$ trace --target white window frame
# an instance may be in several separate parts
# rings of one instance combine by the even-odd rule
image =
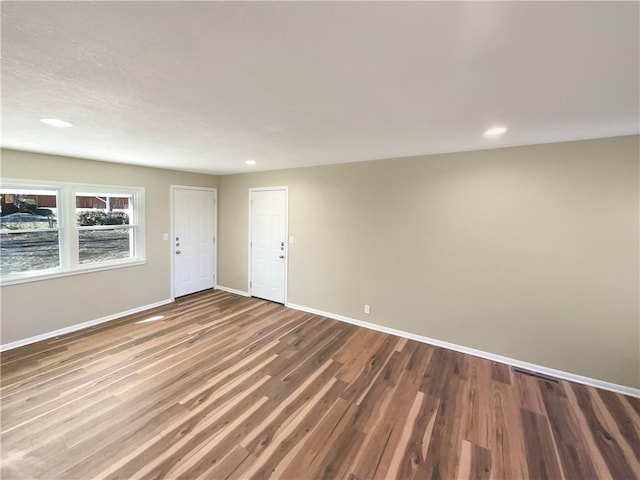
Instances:
[[[145,243],[145,189],[141,187],[91,184],[13,179],[2,179],[0,186],[3,190],[18,190],[31,189],[57,191],[57,226],[59,238],[59,247],[60,263],[59,267],[43,270],[11,273],[3,275],[0,279],[0,286],[10,285],[107,270],[146,264]],[[79,264],[79,231],[86,228],[76,226],[76,194],[81,194],[86,192],[115,195],[120,194],[131,195],[133,206],[133,214],[130,219],[130,226],[121,226],[133,231],[134,243],[133,247],[134,253],[133,257],[86,264]],[[114,228],[122,228],[120,226],[99,227],[101,228],[90,227],[87,229]]]

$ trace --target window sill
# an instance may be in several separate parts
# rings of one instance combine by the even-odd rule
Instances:
[[[146,259],[128,259],[124,261],[116,261],[95,265],[80,266],[72,270],[56,271],[48,273],[21,274],[12,279],[10,275],[0,280],[0,287],[6,286],[39,281],[90,273],[142,265],[146,264]]]

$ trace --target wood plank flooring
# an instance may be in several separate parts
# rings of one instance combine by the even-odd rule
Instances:
[[[334,478],[357,480],[374,478],[427,479],[535,479],[640,478],[640,400],[563,381],[549,382],[515,372],[508,366],[293,310],[265,301],[210,291],[178,300],[173,304],[61,337],[6,352],[1,355],[2,479],[55,479],[266,478],[299,479]],[[163,320],[139,323],[155,315],[164,315]]]

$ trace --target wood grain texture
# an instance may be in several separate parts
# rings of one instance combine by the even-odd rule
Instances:
[[[555,384],[514,372],[509,366],[289,309],[273,303],[210,290],[180,299],[175,303],[71,334],[5,352],[1,356],[2,479],[160,479],[295,478],[401,479],[640,478],[640,400],[563,381]],[[159,321],[139,323],[157,314],[164,317]]]

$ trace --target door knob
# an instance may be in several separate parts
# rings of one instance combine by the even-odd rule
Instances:
[[[175,250],[177,251],[174,253],[179,254],[182,252],[180,250]]]

